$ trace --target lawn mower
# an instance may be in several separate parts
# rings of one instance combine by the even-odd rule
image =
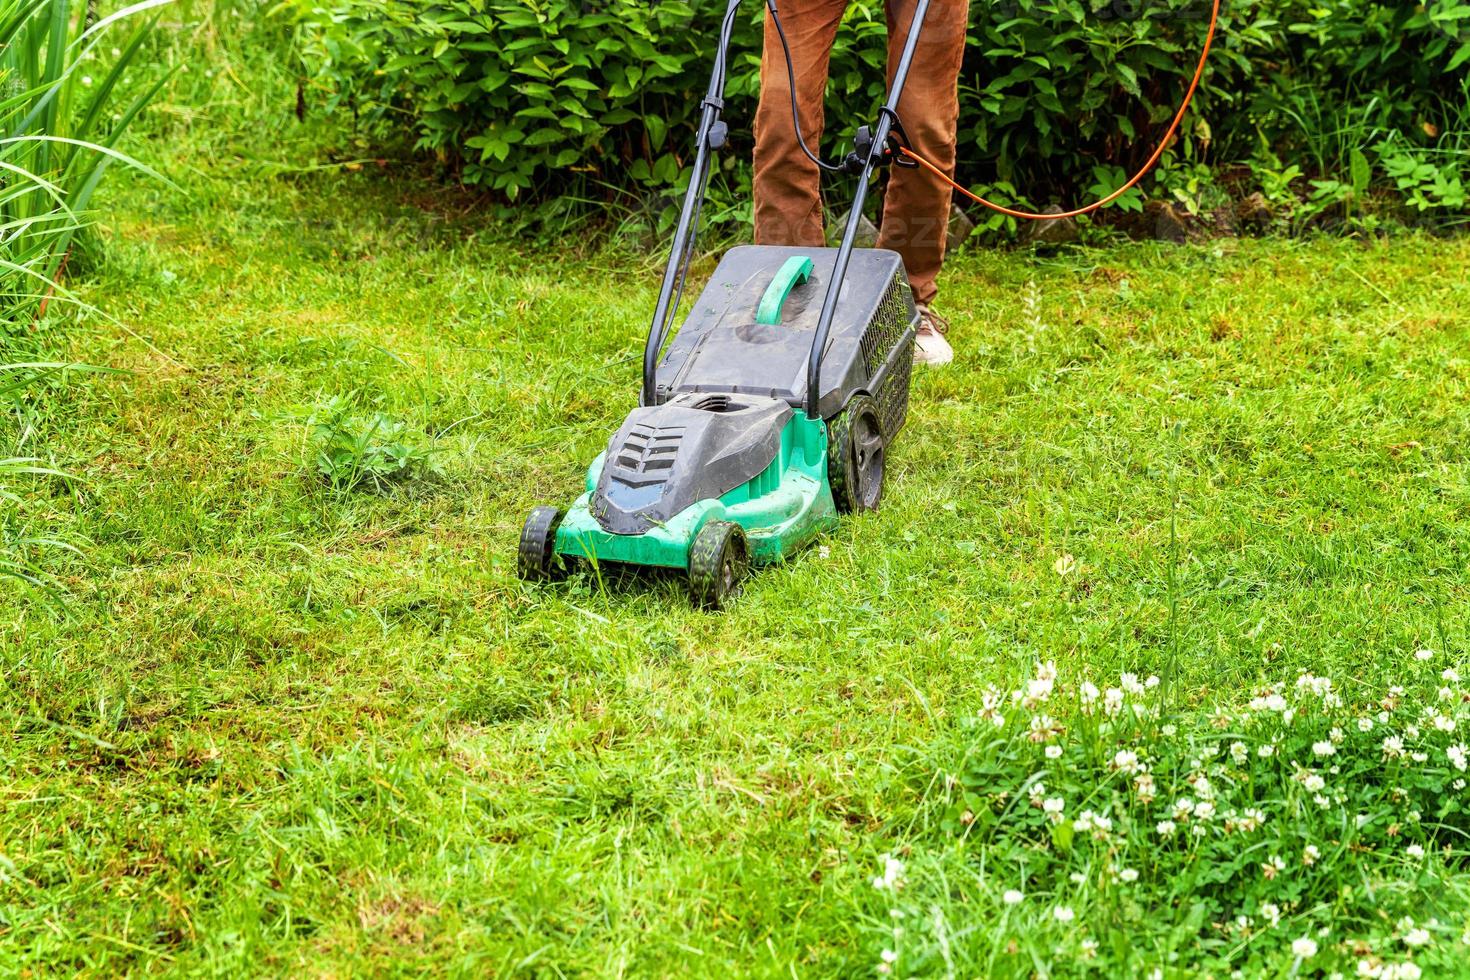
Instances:
[[[929,1],[920,0],[888,93],[873,127],[861,127],[840,169],[857,178],[853,201],[838,247],[741,246],[728,250],[671,340],[669,332],[681,302],[714,153],[726,143],[727,127],[722,120],[726,57],[739,0],[729,0],[701,116],[694,163],[644,351],[641,400],[586,471],[585,491],[567,511],[545,505],[532,510],[519,538],[518,572],[527,581],[557,578],[575,563],[625,563],[685,570],[694,602],[718,610],[737,594],[750,567],[782,561],[835,523],[839,514],[876,510],[882,498],[887,450],[905,423],[918,315],[901,257],[893,251],[855,247],[870,177],[879,165],[915,165],[897,152],[905,143],[896,111]]]

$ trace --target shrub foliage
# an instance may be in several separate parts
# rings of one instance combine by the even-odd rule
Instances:
[[[616,186],[666,185],[678,175],[692,132],[723,3],[712,0],[447,0],[330,0],[325,4],[298,0],[300,41],[313,95],[331,109],[348,112],[369,139],[412,133],[417,146],[455,167],[463,180],[511,197],[560,191],[585,177]],[[968,180],[1025,187],[1033,200],[1075,196],[1076,180],[1098,167],[1137,164],[1163,129],[1190,76],[1209,18],[1208,0],[1001,0],[972,4],[970,48],[962,79],[961,155]],[[1464,74],[1470,58],[1470,7],[1457,0],[1431,0],[1419,5],[1346,0],[1232,0],[1223,8],[1220,39],[1186,139],[1172,156],[1175,165],[1241,160],[1260,151],[1300,154],[1315,132],[1344,126],[1433,138],[1445,113],[1465,104]],[[870,116],[882,94],[885,26],[882,0],[854,0],[834,51],[829,90],[829,152]],[[748,120],[757,86],[762,4],[752,1],[741,14],[731,66],[732,125]],[[1346,150],[1315,163],[1345,171],[1351,161]]]

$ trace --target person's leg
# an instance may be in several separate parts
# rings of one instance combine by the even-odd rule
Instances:
[[[964,53],[968,20],[968,0],[931,0],[897,112],[914,149],[952,176],[955,164],[958,111],[958,77]],[[877,245],[901,253],[917,302],[927,306],[937,294],[936,281],[943,259],[951,195],[950,187],[924,169],[891,167]],[[888,68],[890,84],[907,37],[916,4],[915,0],[888,0],[889,53]]]
[[[803,154],[793,129],[788,72],[780,41],[768,11],[766,16],[761,73],[761,91],[754,126],[754,207],[755,241],[759,244],[822,246],[825,242],[818,167]],[[823,101],[832,46],[847,0],[778,0],[777,9],[790,47],[803,135],[812,151],[818,153],[823,126]]]

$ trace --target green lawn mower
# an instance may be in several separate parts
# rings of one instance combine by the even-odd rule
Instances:
[[[739,0],[730,0],[700,122],[695,162],[645,349],[641,400],[586,472],[585,491],[566,512],[548,505],[533,509],[519,537],[518,571],[527,580],[546,582],[578,563],[623,563],[685,570],[694,602],[718,610],[737,594],[751,566],[781,561],[835,523],[839,514],[877,509],[882,497],[887,450],[906,420],[917,313],[901,257],[892,251],[854,247],[871,174],[882,164],[904,165],[896,150],[901,132],[895,111],[928,4],[921,0],[885,104],[873,129],[862,127],[841,169],[857,177],[854,201],[838,248],[743,246],[727,252],[671,341],[668,334],[681,299],[714,152],[726,143],[727,126],[721,121],[726,54]]]

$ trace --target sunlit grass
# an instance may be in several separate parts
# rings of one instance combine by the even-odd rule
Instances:
[[[871,975],[893,949],[899,970],[945,973],[944,935],[961,975],[1148,971],[1289,972],[1303,936],[1341,970],[1358,938],[1383,962],[1450,955],[1468,887],[1459,852],[1418,831],[1440,900],[1422,913],[1397,911],[1429,886],[1409,864],[1332,855],[1317,822],[1302,823],[1337,875],[1362,874],[1391,917],[1366,923],[1278,895],[1227,889],[1196,919],[1195,888],[1152,851],[1157,808],[1173,801],[1216,706],[1240,714],[1261,685],[1330,676],[1350,718],[1394,683],[1433,701],[1412,651],[1435,649],[1433,668],[1465,671],[1467,295],[1467,241],[1229,241],[1202,247],[961,254],[952,261],[941,300],[961,355],[951,370],[920,375],[881,513],[848,522],[789,564],[759,573],[728,616],[692,611],[677,577],[526,587],[514,578],[515,535],[531,505],[572,499],[586,465],[637,398],[637,356],[656,284],[652,263],[608,253],[559,253],[495,244],[493,231],[416,209],[375,178],[210,183],[186,199],[141,181],[116,203],[106,265],[82,291],[154,346],[80,314],[47,334],[56,356],[130,368],[49,393],[34,436],[84,485],[33,497],[34,524],[90,539],[85,558],[47,563],[69,591],[70,618],[0,589],[4,792],[0,962],[19,971],[422,972]],[[961,830],[965,792],[1010,793],[1031,820],[1026,780],[1039,772],[1068,817],[1118,811],[1086,796],[1105,781],[1105,762],[1022,756],[990,777],[967,775],[963,759],[984,757],[986,685],[1009,693],[1048,660],[1072,700],[1085,677],[1103,689],[1157,674],[1182,738],[1166,776],[1161,742],[1129,743],[1158,779],[1158,796],[1117,868],[1139,870],[1135,907],[1120,904],[1100,853],[1080,894],[1053,854],[1020,868],[1015,851],[1047,841],[1027,823],[994,822],[987,837]],[[439,476],[341,494],[322,482],[310,420],[334,396],[351,394],[363,415],[383,414],[434,445]],[[904,863],[905,946],[893,946],[890,892],[872,887],[885,853]],[[1403,914],[1434,935],[1433,954],[1404,947]],[[1298,826],[1271,803],[1234,802],[1268,811],[1273,834]],[[1382,750],[1340,722],[1364,766]],[[1078,714],[1049,712],[1073,734]],[[1245,914],[1250,931],[1219,933]]]

